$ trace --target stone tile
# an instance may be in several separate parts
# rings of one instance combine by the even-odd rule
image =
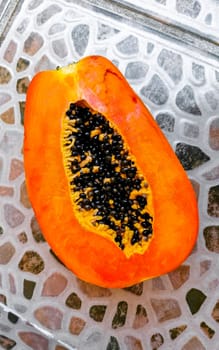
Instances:
[[[71,34],[73,43],[75,50],[79,56],[83,56],[86,50],[88,44],[90,32],[90,29],[88,25],[86,24],[78,24],[78,25],[74,27]]]
[[[55,350],[69,350],[69,348],[63,347],[65,346],[57,345],[55,348]]]
[[[14,158],[14,159],[11,160],[10,170],[9,175],[9,180],[12,181],[14,180],[24,172],[24,168],[23,163],[22,161]]]
[[[201,83],[204,83],[206,78],[205,77],[205,67],[202,65],[198,64],[194,62],[192,64],[192,74],[195,79]]]
[[[94,329],[90,329],[85,335],[83,338],[82,345],[81,344],[82,349],[96,350],[98,349],[102,350],[103,348],[103,343],[104,333],[100,330]]]
[[[218,101],[217,97],[214,93],[213,91],[209,91],[205,93],[205,97],[208,104],[211,108],[213,111],[217,109],[218,105]]]
[[[54,52],[59,58],[63,58],[67,56],[68,54],[68,50],[65,42],[64,39],[60,38],[62,39],[57,39],[52,42],[52,47]]]
[[[43,55],[37,63],[34,70],[36,74],[37,73],[41,71],[45,71],[55,69],[56,66],[55,65],[47,56],[48,55]]]
[[[143,287],[143,282],[139,282],[141,283],[138,283],[132,286],[124,288],[124,290],[125,290],[132,293],[133,294],[138,295],[138,296],[142,295],[144,286]]]
[[[17,290],[14,276],[10,273],[8,276],[9,285],[10,293],[15,294],[16,294]]]
[[[219,279],[215,278],[216,279],[211,280],[208,285],[208,288],[210,292],[212,292],[218,289],[219,283]]]
[[[209,271],[210,267],[211,269],[212,261],[210,260],[204,260],[200,262],[200,276],[204,274],[205,272]]]
[[[143,326],[149,322],[149,321],[146,310],[141,304],[137,305],[136,312],[133,324],[133,328],[135,329],[142,328]]]
[[[215,305],[212,311],[211,315],[213,319],[217,322],[219,322],[219,300],[218,300]]]
[[[25,18],[24,17],[18,25],[16,29],[17,33],[19,33],[21,35],[27,30],[28,26],[30,23],[30,18],[26,18],[28,17]]]
[[[178,92],[176,96],[176,104],[179,109],[185,112],[193,115],[198,116],[202,115],[201,110],[200,110],[195,98],[195,95],[193,89],[190,85],[186,85],[183,89]]]
[[[209,27],[212,23],[212,14],[210,13],[208,13],[205,18],[205,21],[206,25],[209,25]]]
[[[207,180],[215,180],[219,179],[219,166],[215,166],[215,167],[209,169],[201,175]]]
[[[26,232],[22,231],[22,232],[17,235],[19,236],[17,236],[20,242],[22,243],[26,243],[28,240]]]
[[[57,272],[48,277],[44,283],[42,293],[41,295],[44,296],[50,296],[54,297],[57,296],[62,293],[65,289],[67,285],[67,278],[61,274]]]
[[[182,348],[182,350],[207,350],[203,345],[200,340],[196,337],[194,337],[190,339]]]
[[[86,324],[86,322],[82,319],[78,317],[72,317],[70,321],[69,328],[70,333],[75,335],[79,335],[82,331],[84,328]]]
[[[133,55],[138,53],[139,49],[139,44],[138,39],[137,37],[133,35],[130,35],[118,43],[116,45],[117,50],[123,54],[128,55]]]
[[[105,40],[110,38],[116,34],[119,33],[119,30],[104,23],[98,23],[97,40]]]
[[[33,10],[34,10],[40,6],[42,4],[43,0],[31,0],[28,5],[28,9],[32,11]]]
[[[73,293],[70,294],[67,298],[65,302],[66,305],[71,308],[78,310],[81,308],[82,302],[80,298],[77,294],[73,292]]]
[[[18,93],[21,94],[26,94],[30,81],[28,77],[23,77],[19,79],[18,78],[16,88]]]
[[[149,66],[145,63],[141,61],[134,61],[128,63],[125,70],[125,75],[126,79],[131,80],[139,80],[144,79],[146,75],[149,68]]]
[[[207,297],[201,290],[194,288],[193,288],[189,290],[186,295],[186,300],[187,302],[192,315],[197,313],[206,299]]]
[[[0,329],[1,333],[5,334],[10,332],[11,331],[11,327],[9,327],[9,326],[2,323],[0,323]],[[1,343],[0,345],[1,347]]]
[[[124,341],[126,346],[127,350],[143,350],[142,344],[141,341],[133,336],[126,336]]]
[[[15,341],[12,339],[4,335],[0,335],[0,345],[3,349],[10,350],[16,346],[16,341]]]
[[[162,5],[166,5],[166,0],[155,0],[156,2],[162,4]]]
[[[186,0],[182,1],[180,0],[176,0],[176,8],[178,12],[184,15],[188,16],[192,18],[196,18],[199,14],[201,10],[201,2],[200,2],[196,0]]]
[[[107,307],[106,305],[95,305],[91,306],[91,307],[89,311],[89,316],[94,320],[97,322],[102,322],[104,318]]]
[[[14,255],[15,253],[15,248],[12,244],[11,242],[6,242],[1,245],[0,246],[0,265],[4,265],[8,264]]]
[[[110,290],[110,289],[105,288],[96,286],[92,284],[90,284],[79,279],[77,279],[77,283],[79,288],[83,293],[92,298],[93,297],[107,297],[111,295],[112,293]]]
[[[157,334],[153,334],[151,337],[151,340],[150,341],[152,350],[156,350],[162,346],[164,342],[164,338],[163,337],[160,333],[155,333]]]
[[[12,197],[14,194],[14,189],[13,187],[5,186],[0,186],[0,196],[7,196]]]
[[[21,340],[29,347],[34,350],[39,350],[43,349],[44,350],[48,350],[49,348],[49,343],[48,339],[41,335],[33,332],[26,332],[20,331],[22,332],[18,332],[18,334]]]
[[[0,159],[0,179],[4,170],[4,162],[1,156]]]
[[[59,309],[51,306],[44,306],[39,308],[34,312],[35,319],[36,318],[40,323],[40,324],[51,330],[57,330],[61,329],[62,324],[63,314]]]
[[[7,305],[7,300],[5,295],[1,294],[0,295],[0,303],[3,303],[1,304]]]
[[[163,322],[169,320],[174,319],[180,316],[181,314],[180,306],[179,305],[177,301],[178,300],[167,298],[169,299],[157,299],[153,298],[155,299],[151,299],[151,303],[157,318],[159,322]]]
[[[12,63],[13,60],[16,52],[17,50],[17,43],[13,40],[11,40],[8,45],[5,52],[3,58],[4,56],[4,58],[8,63]]]
[[[212,149],[216,151],[218,151],[219,149],[219,118],[215,118],[210,124],[209,131],[209,144]]]
[[[20,191],[20,201],[23,206],[28,209],[32,208],[31,207],[31,203],[30,203],[28,195],[26,186],[26,182],[25,181],[21,184]]]
[[[219,253],[219,226],[209,226],[205,228],[203,232],[204,237],[206,246],[208,250],[215,253]]]
[[[155,119],[160,128],[165,132],[173,132],[174,130],[175,122],[175,118],[170,113],[166,112],[161,112],[163,113],[158,113],[158,114]]]
[[[9,83],[12,77],[10,72],[6,67],[0,66],[0,84],[5,84]]]
[[[155,47],[153,43],[149,42],[147,44],[147,49],[146,47],[147,54],[151,54],[153,52],[154,48]]]
[[[21,57],[20,57],[17,62],[16,69],[17,72],[21,72],[26,70],[29,66],[30,65],[30,61],[25,58]]]
[[[148,99],[149,100],[155,104],[160,106],[166,103],[169,97],[169,93],[167,87],[161,78],[156,74],[155,73],[147,85],[142,87],[140,91],[140,95],[141,95],[143,100],[147,103]]]
[[[3,92],[1,92],[0,95],[0,106],[5,104],[6,103],[11,100],[11,95],[7,93]]]
[[[214,337],[215,333],[215,331],[210,327],[206,324],[207,323],[203,321],[203,322],[200,323],[200,327],[204,334],[210,339],[212,339]]]
[[[38,26],[40,26],[44,24],[53,16],[58,13],[62,11],[61,7],[56,4],[52,4],[39,13],[38,14],[36,17],[36,21]]]
[[[15,324],[19,321],[19,317],[13,313],[12,312],[8,312],[8,319],[11,323]]]
[[[44,268],[44,262],[40,255],[37,252],[33,251],[26,251],[20,261],[18,267],[19,265],[20,270],[28,272],[35,274],[39,274]]]
[[[152,290],[165,290],[165,286],[161,277],[156,277],[158,278],[153,278],[152,281]]]
[[[170,50],[164,49],[162,49],[158,57],[158,65],[163,68],[163,69],[168,75],[172,80],[175,84],[179,83],[182,77],[183,69],[183,63],[182,56]]]
[[[23,213],[11,204],[5,204],[3,208],[4,210],[4,216],[7,223],[11,228],[14,228],[22,224],[25,218]]]
[[[112,328],[115,329],[122,327],[123,327],[126,321],[126,319],[128,308],[128,303],[126,301],[122,301],[118,303],[116,312],[113,318],[112,323]]]
[[[11,107],[10,108],[1,114],[0,115],[1,120],[7,124],[14,124],[15,120],[14,109],[15,108]]]
[[[173,328],[169,330],[170,338],[173,340],[177,338],[180,334],[184,332],[184,331],[187,327],[187,325],[180,325],[180,326]]]
[[[26,102],[22,101],[17,102],[19,103],[20,117],[21,124],[24,125],[24,115],[25,107],[25,103]]]
[[[181,265],[180,267],[175,270],[170,272],[168,275],[171,282],[175,290],[179,288],[189,279],[190,273],[190,266],[188,265]]]
[[[35,32],[31,32],[27,39],[25,40],[23,49],[25,53],[31,56],[34,56],[40,49],[43,45],[44,41],[42,37],[39,33]]]
[[[27,307],[21,304],[19,304],[15,303],[14,306],[15,309],[18,313],[23,314],[27,311]]]
[[[176,144],[176,148],[175,151],[177,156],[185,170],[190,170],[195,169],[195,168],[200,166],[210,160],[210,157],[202,151],[199,147],[180,142]]]
[[[30,224],[33,237],[37,243],[44,242],[45,242],[44,236],[43,235],[36,218],[34,215],[31,220],[31,223]]]
[[[214,186],[210,187],[208,194],[208,206],[207,211],[209,216],[214,217],[219,217],[219,185]]]
[[[199,134],[199,126],[197,124],[189,122],[185,122],[184,125],[184,134],[186,137],[193,138],[198,138]]]
[[[36,282],[34,281],[29,280],[25,279],[24,278],[23,287],[23,294],[25,298],[31,300],[29,299],[33,299],[32,298],[36,284]]]
[[[196,181],[194,179],[190,179],[192,186],[196,196],[197,201],[198,201],[200,190],[200,184]]]
[[[108,342],[106,350],[121,350],[118,342],[117,338],[113,336],[110,336],[109,342]]]
[[[21,130],[17,130],[16,128],[9,128],[4,131],[3,136],[0,142],[0,150],[9,158],[11,154],[18,154],[18,152],[22,149],[23,141],[23,134]]]
[[[54,35],[63,31],[66,29],[66,25],[63,23],[54,23],[49,29],[48,34],[50,35]]]

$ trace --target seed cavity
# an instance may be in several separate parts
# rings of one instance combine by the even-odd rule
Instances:
[[[101,114],[92,110],[83,100],[76,103],[71,103],[63,120],[63,133],[62,141],[64,165],[69,182],[73,207],[75,214],[82,225],[92,231],[111,239],[128,256],[137,253],[143,254],[150,242],[153,234],[153,211],[151,190],[146,180],[137,165],[134,157],[131,153],[124,139],[117,130],[115,126],[110,122]]]

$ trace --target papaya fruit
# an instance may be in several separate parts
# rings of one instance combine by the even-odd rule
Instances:
[[[30,83],[27,94],[24,123],[24,162],[28,194],[34,211],[45,238],[53,251],[66,267],[83,280],[103,287],[118,288],[127,287],[144,280],[164,274],[178,267],[189,255],[196,241],[198,230],[198,212],[196,198],[190,181],[170,145],[147,108],[130,86],[120,71],[106,58],[99,56],[88,56],[63,68],[37,73]]]

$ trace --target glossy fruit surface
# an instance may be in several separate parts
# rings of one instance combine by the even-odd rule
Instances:
[[[53,251],[66,266],[82,279],[94,284],[107,287],[126,287],[146,279],[161,275],[179,266],[187,257],[195,244],[198,228],[198,215],[196,199],[189,180],[168,142],[145,106],[116,67],[106,58],[98,56],[90,56],[68,66],[57,70],[38,73],[33,79],[28,90],[25,114],[24,162],[28,192],[35,213],[43,233]]]

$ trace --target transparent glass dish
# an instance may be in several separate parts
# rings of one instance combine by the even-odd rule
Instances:
[[[0,346],[5,349],[61,350],[65,349],[94,350],[128,350],[169,349],[190,350],[219,349],[219,258],[219,71],[216,14],[218,10],[217,2],[212,0],[207,8],[206,1],[181,1],[181,6],[177,0],[142,2],[121,1],[41,0],[24,1],[20,2],[14,1],[0,3],[2,38],[0,54],[0,222]],[[22,152],[25,97],[29,82],[36,72],[65,65],[89,54],[105,55],[117,65],[150,110],[176,152],[194,186],[198,198],[200,217],[200,228],[198,241],[190,257],[176,270],[168,274],[125,289],[107,289],[94,286],[79,280],[56,259],[44,239],[33,213],[26,191]],[[200,9],[196,17],[191,9]]]

